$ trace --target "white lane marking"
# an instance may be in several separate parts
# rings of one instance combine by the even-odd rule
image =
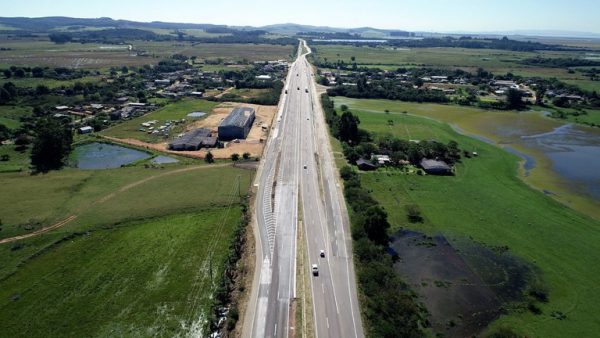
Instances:
[[[346,259],[346,270],[347,282],[348,288],[347,288],[349,297],[351,313],[354,329],[355,337],[358,337],[358,333],[357,326],[355,318],[355,312],[353,304],[353,298],[351,292],[350,271],[351,253],[348,253],[348,249],[346,243],[346,236],[343,222],[341,222],[341,228],[343,237],[342,241],[345,253],[349,258]],[[336,210],[338,215],[341,216],[341,207],[340,202],[337,198],[332,200],[333,205]],[[324,156],[327,156],[329,161],[322,161],[330,164],[332,160],[328,151],[328,147],[324,144],[325,147]],[[321,119],[323,115],[322,110],[317,104],[317,110],[319,110],[320,116]],[[311,87],[315,88],[314,81],[310,81]],[[309,52],[311,52],[308,47],[308,46],[305,40],[304,44]],[[329,166],[327,166],[330,172],[334,170]],[[336,188],[336,194],[339,198],[339,192]],[[335,184],[337,188],[340,188],[339,184]],[[330,190],[330,199],[331,197],[331,188]],[[321,134],[323,130],[323,126],[321,132]],[[335,226],[335,220],[334,223]]]
[[[326,317],[327,328],[329,329],[330,327],[328,317]]]

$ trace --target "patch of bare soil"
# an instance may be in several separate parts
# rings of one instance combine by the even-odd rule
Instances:
[[[212,113],[205,118],[191,124],[186,128],[189,130],[196,128],[206,128],[216,133],[221,122],[234,108],[243,106],[255,108],[256,113],[256,117],[252,127],[246,139],[237,140],[226,143],[224,148],[203,149],[196,151],[169,151],[167,142],[153,144],[130,138],[126,139],[121,139],[104,136],[104,138],[117,142],[147,149],[196,158],[203,159],[209,150],[216,159],[229,159],[233,153],[241,154],[248,153],[255,158],[261,156],[273,119],[277,111],[277,106],[267,106],[239,103],[226,102],[221,104],[214,109]]]
[[[7,238],[0,240],[0,244],[8,243],[23,239],[24,239],[36,236],[45,233],[49,231],[60,227],[70,222],[76,218],[78,216],[74,215],[71,215],[65,219],[52,225],[30,233],[13,237]]]

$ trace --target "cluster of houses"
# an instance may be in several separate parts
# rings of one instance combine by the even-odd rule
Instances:
[[[53,116],[56,118],[62,118],[71,120],[75,116],[75,121],[72,125],[79,126],[78,133],[85,134],[93,132],[93,128],[86,125],[89,121],[93,119],[99,114],[107,114],[112,121],[123,119],[128,119],[144,115],[156,109],[156,106],[144,103],[132,102],[126,102],[129,98],[126,97],[127,100],[121,100],[117,99],[116,103],[103,104],[93,103],[87,105],[75,106],[70,106],[62,105],[54,107],[55,113]]]
[[[424,158],[419,162],[419,167],[426,173],[432,175],[453,175],[452,167],[442,160],[434,159],[428,159]],[[387,166],[391,164],[391,158],[387,155],[381,155],[373,154],[370,160],[362,158],[360,158],[355,162],[358,168],[363,171],[367,171],[376,170],[377,168]],[[398,164],[402,166],[410,165],[410,162],[406,160],[401,160]]]

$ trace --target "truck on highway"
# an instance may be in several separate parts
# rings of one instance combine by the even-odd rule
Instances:
[[[313,276],[318,276],[319,273],[317,264],[312,264],[312,272]]]
[[[308,88],[306,86],[305,91],[307,94],[308,92]]]

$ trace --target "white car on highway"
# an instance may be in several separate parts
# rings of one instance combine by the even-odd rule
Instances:
[[[312,273],[314,276],[318,276],[319,273],[317,264],[312,264]]]

